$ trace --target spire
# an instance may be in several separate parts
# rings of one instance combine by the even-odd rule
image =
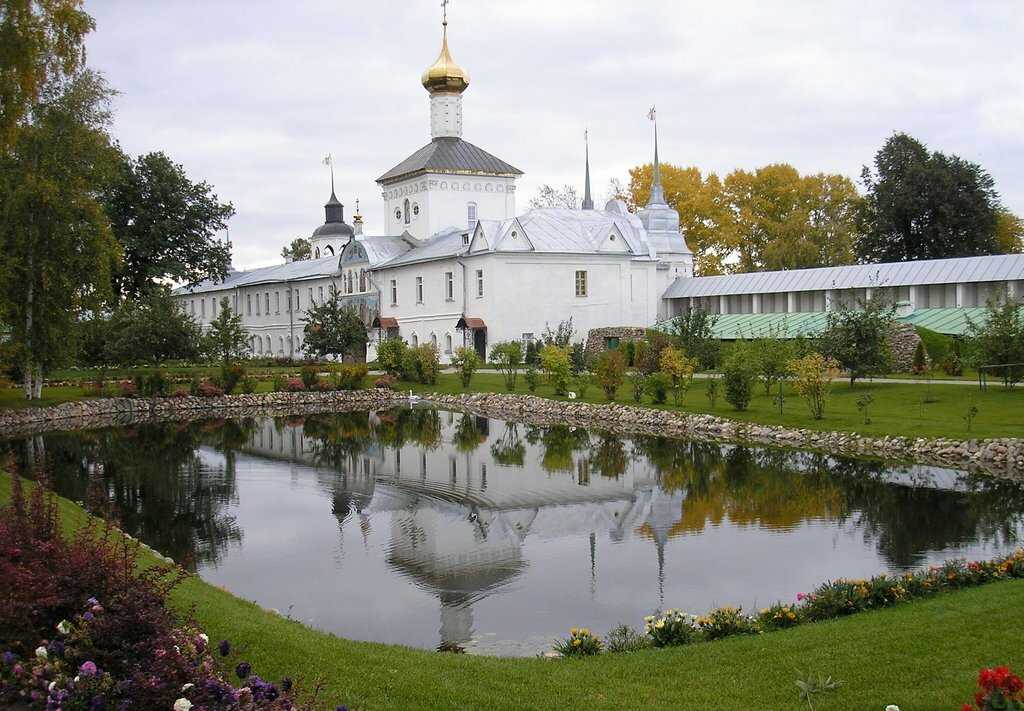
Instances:
[[[654,152],[653,175],[651,191],[647,205],[664,205],[666,203],[661,182],[660,165],[658,151],[658,138],[657,129],[656,108],[652,106],[648,114],[648,118],[654,123]]]
[[[594,210],[594,204],[591,195],[591,187],[589,163],[589,150],[588,131],[585,130],[585,176],[584,197],[581,206],[583,210]]]
[[[447,8],[448,0],[443,0],[442,5],[443,15],[442,28],[442,46],[437,59],[423,74],[421,80],[424,87],[432,95],[439,92],[460,94],[469,86],[469,75],[464,69],[457,65],[451,55],[447,41]]]
[[[356,201],[355,212],[353,216],[353,226],[355,235],[361,235],[363,232],[363,219],[359,211],[359,200],[357,197]]]

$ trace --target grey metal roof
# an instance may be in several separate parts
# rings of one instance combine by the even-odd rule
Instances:
[[[677,279],[664,294],[666,298],[700,297],[721,295],[877,287],[890,287],[967,282],[986,282],[1024,279],[1024,254],[1012,254],[892,263],[856,265]]]
[[[386,262],[410,250],[411,246],[403,237],[387,236],[368,236],[357,238],[364,248],[366,252],[369,266],[374,267]]]
[[[378,178],[377,183],[388,183],[416,173],[425,172],[517,176],[523,174],[520,170],[482,149],[460,138],[450,137],[437,137]]]
[[[465,252],[467,248],[463,241],[464,229],[450,227],[439,232],[420,245],[381,265],[385,267],[397,266],[419,262],[456,256]]]
[[[338,275],[338,256],[330,256],[319,259],[303,260],[244,271],[231,272],[224,281],[206,280],[192,287],[185,286],[176,288],[171,294],[182,295],[220,291],[262,283],[292,281],[328,277]]]
[[[503,251],[502,246],[512,229],[518,224],[535,252],[562,253],[597,253],[614,227],[622,235],[630,255],[644,257],[653,257],[646,235],[638,218],[631,214],[602,210],[577,210],[562,208],[534,208],[518,217],[502,221],[482,220],[479,224],[489,245],[489,251]]]

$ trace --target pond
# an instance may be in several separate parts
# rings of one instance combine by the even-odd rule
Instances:
[[[43,453],[54,489],[72,500],[110,503],[125,530],[199,573],[206,580],[311,625],[349,638],[433,648],[454,644],[473,652],[513,655],[539,653],[574,624],[603,632],[620,622],[641,626],[642,617],[660,608],[678,607],[698,614],[718,605],[740,605],[752,610],[807,590],[827,579],[899,571],[957,557],[989,557],[1015,547],[1023,531],[1024,491],[1018,484],[932,467],[895,465],[801,451],[638,436],[627,438],[565,426],[539,427],[426,408],[405,408],[386,411],[146,425],[40,436],[4,444],[22,463],[29,452]]]

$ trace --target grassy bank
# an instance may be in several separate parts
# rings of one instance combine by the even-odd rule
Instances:
[[[814,709],[880,709],[893,702],[905,709],[955,708],[971,696],[977,668],[1001,663],[1022,664],[1018,632],[1024,622],[1024,581],[1003,582],[827,623],[810,624],[788,631],[684,647],[571,661],[507,660],[432,653],[392,646],[354,642],[320,633],[263,610],[193,577],[174,592],[173,603],[182,611],[192,609],[213,640],[228,638],[264,676],[300,675],[307,684],[323,679],[325,705],[344,702],[354,709],[642,709],[647,708],[802,709],[808,706],[797,698],[797,670],[830,675],[843,681],[841,689],[814,697]],[[60,500],[61,519],[69,528],[82,524],[87,514],[72,502]],[[9,476],[0,474],[0,502],[9,496]],[[585,624],[587,620],[566,620],[566,625]]]

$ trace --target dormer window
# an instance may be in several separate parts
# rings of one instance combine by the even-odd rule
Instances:
[[[470,242],[470,236],[468,232],[462,234],[463,242],[463,246],[468,246]]]

